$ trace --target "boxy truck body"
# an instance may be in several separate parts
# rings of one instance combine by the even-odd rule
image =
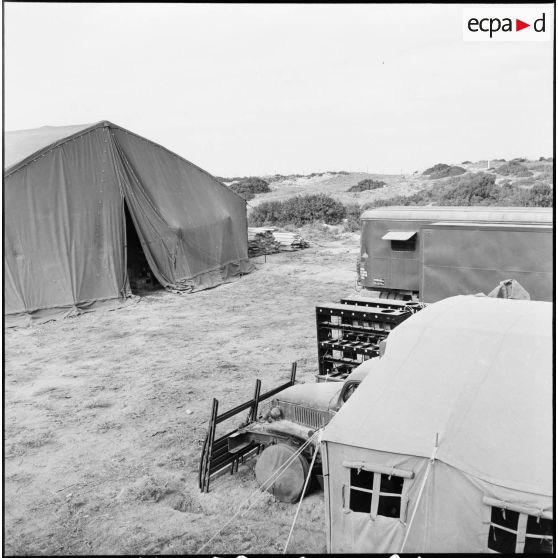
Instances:
[[[488,293],[504,280],[515,279],[529,292],[532,299],[551,301],[553,296],[553,218],[551,208],[443,207],[385,207],[364,212],[361,219],[361,255],[359,269],[359,283],[374,296],[419,300],[429,303],[460,294]]]

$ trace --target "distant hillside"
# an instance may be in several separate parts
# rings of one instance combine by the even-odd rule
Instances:
[[[326,194],[346,205],[357,205],[362,208],[390,204],[416,205],[461,203],[468,205],[545,205],[552,204],[553,159],[541,157],[539,161],[516,159],[509,161],[499,159],[490,162],[490,169],[487,161],[448,163],[436,163],[428,169],[410,174],[396,175],[341,171],[335,171],[305,175],[273,175],[253,177],[218,178],[227,185],[244,182],[259,177],[267,182],[270,191],[266,193],[254,193],[254,197],[249,202],[249,208],[253,208],[264,202],[283,201],[298,195],[311,194]],[[487,192],[470,192],[472,185],[479,181],[476,175],[481,172],[492,178],[484,179],[483,186],[489,185]],[[365,184],[384,182],[384,186],[365,189]],[[534,187],[536,192],[530,192]]]
[[[257,196],[249,202],[252,207],[264,201],[282,201],[296,195],[309,194],[328,194],[344,204],[356,203],[360,204],[396,195],[411,194],[427,186],[428,180],[418,175],[395,175],[375,174],[360,172],[346,172],[342,174],[336,173],[328,173],[321,175],[293,176],[276,178],[272,177],[264,177],[269,183],[270,192],[266,194]],[[385,182],[385,187],[357,192],[349,190],[365,180],[371,180]]]
[[[490,163],[483,161],[475,163],[463,162],[460,167],[438,164],[424,172],[430,179],[430,185],[412,194],[405,194],[382,199],[377,199],[362,206],[364,209],[384,205],[451,205],[474,206],[515,206],[552,207],[554,201],[553,178],[554,163],[552,158],[541,158],[537,161],[528,161],[524,159],[514,159],[510,161],[498,160]]]

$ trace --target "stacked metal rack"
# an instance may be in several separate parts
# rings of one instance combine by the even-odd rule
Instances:
[[[420,304],[396,300],[353,296],[344,298],[340,302],[317,306],[316,315],[319,371],[317,377],[318,381],[342,381],[357,366],[368,359],[379,356],[380,342],[386,338],[391,330],[420,308]]]

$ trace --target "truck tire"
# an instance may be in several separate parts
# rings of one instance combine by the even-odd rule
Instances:
[[[309,464],[306,458],[302,455],[298,455],[283,471],[277,479],[267,490],[271,493],[279,500],[284,502],[293,503],[297,501],[301,495],[309,468]],[[281,443],[269,446],[263,451],[258,460],[255,468],[256,480],[261,487],[270,477],[296,453],[297,449],[287,444]]]

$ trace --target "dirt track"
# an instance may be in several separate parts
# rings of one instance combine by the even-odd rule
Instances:
[[[183,296],[158,291],[116,311],[95,313],[27,329],[5,331],[5,382],[5,549],[7,554],[78,554],[195,553],[256,489],[252,463],[241,467],[238,473],[215,480],[208,495],[198,492],[197,467],[212,397],[218,397],[223,410],[251,397],[256,376],[262,379],[263,391],[287,380],[291,361],[298,361],[298,380],[313,381],[316,370],[315,304],[335,300],[353,291],[359,235],[346,235],[336,238],[315,237],[310,249],[255,259],[258,270],[238,281],[211,290]],[[281,553],[297,507],[277,502],[265,492],[255,506],[208,545],[203,553]],[[295,553],[325,552],[323,495],[315,492],[304,500],[289,551]]]

